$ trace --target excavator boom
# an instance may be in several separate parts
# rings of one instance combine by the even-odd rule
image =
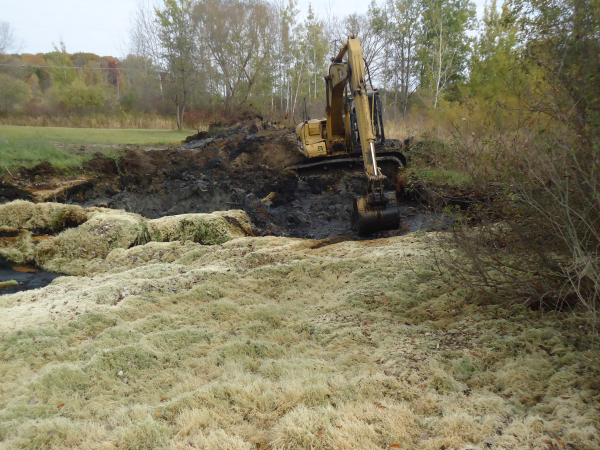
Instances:
[[[378,173],[375,155],[375,137],[373,131],[373,126],[372,110],[369,105],[369,101],[366,83],[366,79],[365,68],[362,51],[358,39],[348,39],[348,63],[351,72],[350,87],[354,101],[354,106],[356,113],[356,119],[366,174],[369,180],[380,180],[382,175]]]

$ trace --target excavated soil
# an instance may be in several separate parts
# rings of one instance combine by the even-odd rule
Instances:
[[[222,210],[243,209],[250,217],[255,228],[255,234],[318,239],[341,237],[357,238],[351,227],[350,215],[353,197],[364,194],[366,184],[362,171],[341,170],[302,178],[284,168],[301,160],[292,129],[281,129],[256,119],[221,131],[201,140],[194,140],[177,149],[163,150],[128,149],[118,158],[110,158],[97,153],[83,166],[85,177],[65,177],[47,162],[28,169],[22,168],[15,177],[6,176],[0,183],[0,203],[20,199],[78,204],[85,207],[102,206],[139,214],[148,218],[156,218],[187,213],[209,213]],[[400,207],[403,218],[401,229],[383,233],[387,236],[403,234],[411,231],[434,229],[444,224],[440,217],[432,214],[411,199],[400,196]],[[393,189],[394,172],[390,170],[386,188]]]

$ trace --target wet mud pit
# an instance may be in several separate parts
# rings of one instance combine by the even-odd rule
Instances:
[[[74,195],[69,195],[68,200],[86,206],[104,204],[109,207],[138,213],[149,218],[188,213],[208,213],[219,210],[242,209],[251,217],[255,235],[270,235],[318,239],[345,236],[356,237],[350,227],[350,216],[353,197],[363,191],[362,180],[354,178],[344,180],[326,177],[297,178],[293,175],[284,175],[272,170],[257,169],[247,171],[210,169],[202,173],[186,173],[182,179],[174,179],[169,177],[159,184],[153,184],[147,189],[140,189],[140,185],[128,186],[114,194],[104,186],[94,186],[90,189],[80,190]],[[406,215],[417,210],[416,205],[409,209],[407,204]]]
[[[366,182],[361,171],[344,170],[305,177],[263,164],[239,165],[234,162],[252,151],[236,156],[236,148],[227,159],[213,148],[167,152],[147,152],[139,156],[140,162],[122,161],[113,178],[100,178],[67,190],[62,201],[86,206],[104,206],[136,213],[151,218],[189,213],[204,213],[232,209],[242,209],[251,217],[255,234],[317,239],[341,237],[359,238],[351,228],[352,203],[355,196],[364,195]],[[401,229],[370,236],[375,238],[437,228],[440,224],[437,216],[427,212],[426,208],[408,198],[400,195]],[[391,182],[395,174],[391,172],[387,189],[395,189]],[[140,161],[147,157],[145,164]]]
[[[101,206],[133,212],[151,218],[188,213],[208,213],[219,210],[242,209],[251,217],[256,234],[318,239],[341,237],[358,238],[351,228],[351,212],[353,197],[364,194],[366,184],[361,167],[337,168],[333,171],[306,176],[285,170],[287,166],[297,163],[302,159],[296,148],[295,138],[290,129],[257,131],[258,127],[254,124],[229,129],[214,137],[189,143],[179,149],[167,150],[128,149],[118,158],[110,158],[97,154],[83,166],[86,175],[77,179],[62,179],[47,162],[30,169],[23,169],[14,177],[0,181],[0,203],[20,198],[36,201],[52,201],[77,204],[85,207]],[[428,212],[427,208],[399,193],[398,197],[402,219],[401,229],[375,234],[372,238],[397,235],[415,231],[436,229],[447,224],[439,215]],[[388,176],[386,188],[400,190],[395,184],[396,167],[391,166],[384,171]]]

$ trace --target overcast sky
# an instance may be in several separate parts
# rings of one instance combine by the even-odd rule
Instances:
[[[57,45],[63,40],[69,53],[88,52],[104,56],[123,56],[128,38],[129,19],[136,8],[139,0],[0,0],[0,21],[8,21],[14,29],[16,39],[21,45],[21,52],[30,53],[49,52],[53,50],[53,43]],[[364,13],[368,9],[369,0],[322,0],[312,2],[313,8],[320,17],[325,17],[328,4],[335,15],[342,16],[355,12]],[[298,4],[301,11],[300,18],[304,16],[309,4],[309,0],[299,0]],[[479,16],[482,11],[484,0],[475,0]]]

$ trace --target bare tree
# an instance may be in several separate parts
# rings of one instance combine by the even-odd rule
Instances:
[[[227,113],[231,114],[235,107],[245,103],[254,86],[261,77],[269,74],[272,69],[269,63],[271,52],[275,48],[276,33],[275,8],[269,3],[259,0],[246,1],[232,0],[202,0],[195,7],[195,17],[200,26],[200,46],[206,46],[219,73],[222,82],[225,106]]]
[[[159,25],[155,11],[155,7],[151,2],[148,1],[139,3],[137,9],[130,19],[131,26],[130,30],[129,49],[130,54],[140,57],[143,67],[148,75],[155,78],[158,84],[160,97],[164,99],[163,78],[160,70],[151,70],[161,66],[162,47],[159,35]]]
[[[449,86],[458,82],[465,76],[467,60],[471,51],[471,43],[473,38],[467,33],[474,28],[475,11],[474,4],[467,0],[423,0],[422,16],[423,38],[419,50],[419,58],[422,65],[423,75],[422,83],[428,85],[434,97],[434,108],[437,108],[443,94]]]
[[[382,72],[383,65],[382,60],[386,43],[384,37],[373,28],[370,13],[366,14],[360,14],[354,13],[347,16],[341,21],[341,26],[338,26],[335,40],[339,43],[337,51],[340,45],[345,42],[351,36],[357,37],[360,41],[366,66],[369,73],[368,74],[374,81]]]
[[[161,97],[171,99],[175,105],[177,126],[180,131],[183,127],[185,110],[190,98],[199,85],[198,78],[201,58],[197,45],[197,24],[192,14],[193,4],[192,0],[164,0],[163,6],[156,6],[150,2],[140,3],[137,10],[131,18],[131,26],[129,48],[130,52],[140,58],[149,74],[153,75],[157,78]]]
[[[175,103],[177,124],[179,130],[183,129],[184,112],[195,85],[198,65],[197,60],[197,42],[196,38],[197,24],[192,14],[192,0],[165,0],[164,8],[155,10],[158,20],[158,35],[161,45],[160,60],[162,66],[168,74],[167,79],[170,83],[170,98]]]
[[[434,92],[434,108],[437,108],[441,92],[445,89],[450,78],[453,74],[454,59],[456,55],[456,49],[451,48],[448,43],[447,34],[445,27],[444,19],[442,11],[436,11],[433,16],[434,20],[434,25],[432,29],[434,36],[431,48],[431,56],[428,69],[432,80],[431,84]]]
[[[386,80],[392,81],[395,93],[395,104],[400,106],[403,117],[406,117],[409,99],[419,86],[419,69],[418,50],[422,34],[422,24],[421,17],[424,5],[418,0],[389,0],[384,13],[383,12],[379,26],[380,31],[386,38],[386,49],[392,62],[386,65],[387,69],[385,74]],[[398,93],[400,93],[400,99],[398,99]]]
[[[161,44],[159,36],[159,24],[156,17],[155,11],[155,6],[149,2],[143,2],[138,4],[137,10],[135,11],[130,20],[130,29],[129,52],[134,55],[143,57],[156,63],[160,60],[161,48]]]
[[[16,44],[13,30],[9,23],[3,20],[0,24],[0,54],[5,54],[9,50],[15,47]]]

